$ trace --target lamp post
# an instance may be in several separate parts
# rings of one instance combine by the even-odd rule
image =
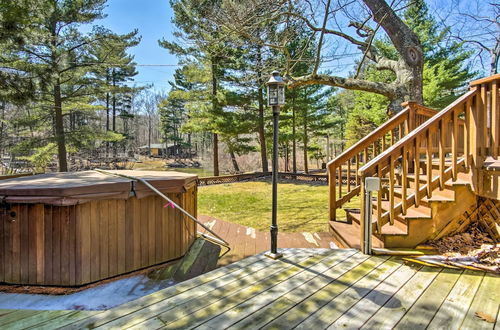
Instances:
[[[273,115],[273,146],[272,169],[272,223],[270,228],[271,244],[270,252],[265,255],[275,260],[283,256],[279,252],[278,254],[277,247],[278,226],[277,223],[277,189],[278,167],[278,139],[279,127],[278,122],[279,120],[280,106],[285,103],[285,84],[278,71],[273,71],[272,75],[267,83],[268,105],[272,107]]]

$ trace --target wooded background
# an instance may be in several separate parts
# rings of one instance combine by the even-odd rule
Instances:
[[[0,8],[0,158],[2,171],[13,167],[36,171],[81,169],[84,161],[100,159],[115,162],[136,159],[141,146],[163,143],[196,158],[208,159],[215,175],[220,173],[221,161],[223,171],[238,172],[250,169],[266,172],[270,170],[271,113],[266,104],[265,84],[271,71],[278,69],[287,80],[286,104],[282,109],[280,133],[280,154],[284,171],[308,171],[311,161],[316,166],[328,160],[375,128],[400,109],[402,101],[415,101],[440,110],[467,90],[467,82],[478,76],[497,73],[500,50],[500,5],[493,2],[450,0],[436,12],[436,3],[422,0],[404,0],[387,3],[382,0],[349,1],[345,0],[232,1],[170,0],[174,14],[175,41],[159,40],[160,45],[180,59],[169,90],[159,91],[148,86],[135,88],[134,81],[138,65],[128,51],[142,41],[136,30],[123,35],[95,24],[90,32],[83,32],[82,25],[98,23],[107,0],[21,0],[2,3]]]

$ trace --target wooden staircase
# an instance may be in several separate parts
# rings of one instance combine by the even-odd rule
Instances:
[[[364,178],[374,176],[381,178],[380,188],[372,198],[372,247],[400,247],[411,248],[436,236],[447,224],[460,216],[477,203],[477,195],[500,199],[499,153],[499,132],[500,112],[498,98],[500,74],[470,83],[469,91],[439,113],[414,103],[407,103],[404,110],[354,145],[328,164],[330,192],[330,232],[341,246],[361,248],[364,235],[364,204],[361,197],[364,193]],[[354,198],[358,198],[360,207],[340,209]],[[345,218],[340,217],[345,210]]]
[[[378,206],[377,200],[373,201],[372,227],[374,247],[406,247],[411,248],[427,240],[446,225],[450,219],[461,215],[476,203],[476,196],[471,189],[470,174],[464,173],[459,173],[457,180],[449,179],[442,190],[438,188],[434,190],[431,197],[422,197],[419,206],[408,207],[406,214],[397,214],[394,219],[394,224],[386,223],[378,230],[377,226]],[[330,221],[330,232],[342,246],[359,248],[359,236],[361,216],[361,209],[345,209],[346,220]],[[401,186],[395,185],[394,190],[395,205],[402,202],[403,190]],[[380,204],[382,214],[390,211],[390,202],[387,198],[383,198]],[[409,186],[407,190],[407,194],[414,194],[415,190],[414,177],[409,175]],[[425,179],[420,179],[420,184],[426,184]]]

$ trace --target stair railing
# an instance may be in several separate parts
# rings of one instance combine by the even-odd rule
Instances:
[[[482,186],[480,170],[486,157],[491,156],[497,158],[500,153],[499,147],[500,135],[499,129],[500,123],[499,87],[500,75],[496,75],[470,83],[470,90],[436,115],[360,168],[356,176],[360,181],[360,194],[364,195],[364,178],[371,176],[377,176],[385,179],[388,183],[388,193],[384,194],[384,198],[388,199],[389,205],[387,212],[382,210],[382,185],[376,198],[377,209],[376,214],[378,232],[387,223],[394,224],[395,217],[401,214],[405,215],[408,208],[414,205],[418,206],[423,197],[431,198],[434,190],[438,188],[443,189],[445,184],[450,178],[457,179],[458,172],[467,169],[472,169],[473,190],[480,190]],[[395,191],[398,178],[401,189],[401,200],[396,204]],[[361,221],[361,246],[364,246],[364,225]],[[414,190],[410,194],[408,190],[410,179],[414,180]],[[366,211],[363,203],[361,203],[361,218],[363,219]],[[412,165],[414,169],[413,177],[409,177],[409,169]],[[433,170],[433,161],[437,161],[438,169]],[[452,156],[450,161],[445,161],[448,156]],[[422,162],[424,166],[420,173]]]
[[[477,80],[470,83],[471,88],[477,88],[479,94],[478,101],[474,115],[474,125],[471,132],[477,140],[475,143],[476,148],[472,150],[472,155],[478,166],[482,166],[482,163],[486,157],[491,157],[498,159],[500,152],[500,104],[499,99],[500,73],[492,76]]]
[[[336,211],[361,192],[361,180],[358,174],[360,167],[379,155],[431,117],[437,113],[434,110],[419,106],[412,102],[407,102],[403,104],[404,110],[393,117],[331,161],[327,165],[329,181],[329,217],[331,221],[336,221]]]

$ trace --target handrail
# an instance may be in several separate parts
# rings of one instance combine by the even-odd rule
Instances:
[[[383,226],[387,224],[394,225],[397,216],[406,214],[408,208],[414,206],[418,207],[422,198],[430,198],[436,188],[444,189],[445,183],[450,179],[456,179],[458,172],[469,166],[470,157],[475,167],[480,167],[486,150],[492,151],[487,145],[490,136],[497,136],[498,132],[490,132],[487,127],[490,123],[485,120],[493,115],[489,111],[486,86],[482,85],[481,89],[474,87],[431,118],[360,168],[357,173],[362,183],[366,177],[374,175],[385,179],[388,185],[385,204],[382,204],[382,185],[376,198],[376,226],[378,233],[382,233]],[[494,91],[492,99],[498,99],[498,91],[495,81],[489,91]],[[361,202],[361,219],[365,216],[367,209]],[[363,243],[365,228],[361,222],[361,240]],[[398,196],[396,198],[396,180],[400,186]],[[362,195],[366,192],[363,183],[360,190]],[[409,176],[410,168],[413,164],[413,176]],[[446,161],[447,154],[451,156],[451,161]],[[425,160],[422,168],[422,152]],[[409,193],[408,189],[411,185],[413,192]],[[432,166],[437,163],[437,169]],[[399,167],[399,174],[395,173]]]
[[[470,87],[478,86],[479,85],[489,83],[500,79],[500,74],[496,74],[491,76],[475,80],[469,83]]]
[[[491,193],[491,183],[482,174],[484,160],[488,157],[499,158],[500,152],[500,74],[470,82],[470,90],[439,112],[412,102],[396,120],[407,115],[404,122],[407,134],[395,141],[393,134],[389,146],[385,149],[385,131],[392,128],[390,121],[361,140],[329,164],[330,188],[330,218],[335,220],[335,210],[347,201],[358,195],[365,196],[364,179],[369,176],[376,176],[382,179],[373,206],[376,223],[375,234],[385,234],[383,226],[395,224],[395,220],[404,221],[400,216],[406,215],[409,207],[419,207],[422,197],[431,198],[436,189],[444,189],[448,179],[456,180],[460,171],[471,171],[471,188],[477,195],[486,196]],[[373,152],[373,157],[363,157],[364,163],[359,167],[359,151],[364,147],[366,156],[368,146],[373,146],[373,150],[377,149],[372,142],[378,137],[383,139],[384,147],[381,153]],[[354,158],[356,167],[354,189],[350,189],[351,165]],[[364,222],[360,220],[360,246],[364,247],[365,233]],[[364,219],[368,209],[362,201],[360,218]],[[342,197],[342,182],[346,178],[347,194]],[[335,192],[336,174],[339,179],[338,200]],[[347,162],[347,172],[342,168]],[[389,232],[393,232],[392,228],[386,228]],[[423,117],[431,117],[430,121]]]
[[[372,132],[368,135],[363,138],[347,149],[334,159],[328,162],[327,166],[329,167],[336,163],[341,163],[354,156],[354,151],[362,150],[366,147],[371,145],[375,141],[379,139],[386,134],[392,129],[396,127],[405,120],[411,107],[405,107],[405,109],[378,127]],[[351,155],[351,157],[347,156]]]
[[[402,138],[423,122],[437,113],[436,111],[422,106],[418,106],[413,102],[407,102],[402,104],[405,108],[399,113],[377,128],[373,132],[366,136],[334,159],[328,163],[329,189],[329,204],[330,220],[336,220],[336,210],[356,196],[360,193],[360,183],[358,172],[361,162],[367,163],[371,157],[376,157],[378,153],[385,151],[388,146],[392,145]],[[351,167],[355,167],[353,175]],[[391,138],[386,138],[389,133]],[[345,187],[343,184],[344,180],[346,183]]]
[[[452,103],[429,120],[408,134],[395,144],[374,158],[366,164],[359,169],[358,174],[360,176],[365,176],[371,173],[370,171],[379,163],[384,160],[388,158],[392,155],[404,145],[415,139],[416,136],[420,135],[427,130],[437,122],[450,114],[456,107],[462,103],[466,102],[469,98],[473,96],[477,93],[477,89],[475,87],[460,97]]]

